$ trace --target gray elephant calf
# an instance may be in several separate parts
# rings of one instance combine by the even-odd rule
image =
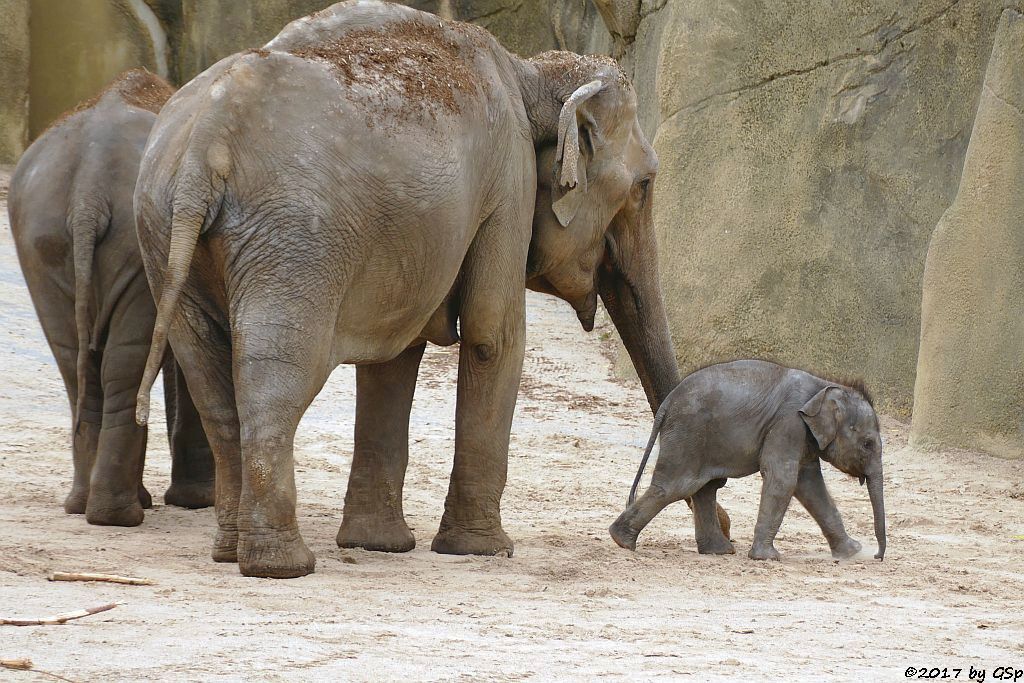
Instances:
[[[740,360],[706,367],[687,376],[668,396],[656,414],[653,430],[629,497],[628,506],[608,530],[618,545],[633,550],[640,531],[669,503],[692,497],[698,552],[712,554],[734,553],[733,546],[721,531],[716,518],[716,493],[729,477],[743,477],[761,471],[763,481],[759,512],[749,556],[754,559],[780,559],[773,542],[794,494],[820,525],[835,558],[851,558],[862,546],[847,535],[838,511],[825,486],[820,467],[821,459],[868,484],[878,548],[876,559],[883,559],[886,545],[882,477],[881,442],[877,417],[865,388],[840,385],[802,371],[759,360]],[[649,489],[637,500],[636,490],[659,432],[663,443]]]

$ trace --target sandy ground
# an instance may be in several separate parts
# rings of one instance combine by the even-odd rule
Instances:
[[[885,421],[889,547],[885,563],[876,562],[866,491],[831,469],[825,474],[850,530],[866,547],[858,561],[836,564],[808,513],[792,507],[778,540],[781,563],[756,563],[746,558],[754,525],[759,477],[732,481],[719,498],[732,513],[737,556],[697,556],[689,510],[681,503],[665,511],[642,536],[636,554],[615,547],[605,529],[621,510],[651,422],[638,382],[616,380],[610,372],[608,324],[587,336],[565,304],[531,295],[525,376],[513,428],[508,484],[503,503],[505,527],[518,544],[513,558],[449,557],[427,550],[440,517],[453,451],[454,386],[458,349],[428,349],[414,406],[406,510],[419,547],[402,556],[338,549],[335,544],[352,445],[354,370],[340,367],[301,423],[296,451],[300,528],[319,561],[315,575],[288,581],[246,579],[233,567],[208,560],[214,527],[213,510],[190,511],[159,505],[170,478],[164,425],[154,426],[145,479],[158,504],[134,530],[94,527],[60,509],[70,484],[69,413],[61,384],[23,286],[3,205],[0,229],[0,615],[36,617],[120,600],[117,609],[61,626],[0,627],[0,658],[31,657],[37,669],[75,680],[531,680],[616,678],[713,679],[902,680],[908,667],[967,667],[1024,667],[1024,484],[1021,464],[965,453],[920,454],[906,448],[906,426]],[[152,587],[46,582],[48,570],[116,572],[155,579]],[[55,680],[41,673],[0,670],[0,681]]]

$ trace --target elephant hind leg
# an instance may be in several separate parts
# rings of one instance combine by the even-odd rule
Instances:
[[[336,541],[340,547],[389,552],[406,552],[415,548],[415,539],[404,518],[402,503],[403,487],[408,459],[409,419],[419,365],[425,346],[421,345],[406,350],[390,362],[357,366],[357,401],[354,450],[342,522]]]
[[[142,485],[148,430],[135,422],[135,410],[138,388],[148,351],[149,333],[147,328],[136,323],[141,311],[151,307],[152,296],[143,273],[137,272],[125,286],[112,307],[105,336],[100,332],[100,340],[104,342],[100,360],[100,379],[103,395],[103,413],[95,463],[92,472],[86,518],[90,524],[129,526],[139,525],[144,518],[143,508],[152,505],[152,498]]]
[[[215,475],[213,455],[182,371],[172,354],[168,353],[163,366],[163,379],[170,451],[172,459],[171,484],[164,495],[165,504],[192,509],[213,506],[215,499]]]
[[[85,514],[90,491],[90,480],[96,457],[102,420],[103,402],[102,389],[99,378],[99,365],[95,354],[90,354],[85,376],[87,384],[80,421],[75,419],[75,398],[77,394],[77,379],[75,369],[77,357],[77,349],[70,347],[65,348],[54,348],[55,356],[65,379],[71,405],[72,421],[72,454],[74,470],[72,487],[64,502],[64,509],[67,514]],[[68,370],[63,369],[66,363]]]
[[[725,479],[716,479],[709,482],[696,492],[691,499],[691,506],[694,512],[695,532],[698,552],[702,554],[734,554],[736,550],[726,534],[727,526],[723,527],[721,516],[724,511],[716,504],[717,490],[725,484]],[[725,517],[726,525],[729,517]]]
[[[215,472],[214,483],[214,502],[218,526],[212,550],[212,559],[217,562],[237,562],[238,531],[237,516],[241,487],[240,429],[236,406],[232,367],[232,344],[226,324],[208,315],[202,307],[193,303],[190,293],[186,292],[182,299],[183,314],[171,325],[170,338],[181,371],[188,386],[213,456]],[[183,317],[190,322],[182,324]]]
[[[693,478],[687,478],[680,480],[676,480],[667,486],[653,481],[645,492],[624,510],[608,530],[612,538],[620,547],[635,551],[637,539],[642,531],[659,512],[672,503],[692,497],[707,481],[703,479]]]
[[[232,320],[237,403],[240,428],[242,464],[241,489],[238,512],[238,563],[242,575],[272,578],[294,578],[314,572],[315,559],[300,535],[296,514],[296,494],[293,452],[296,428],[304,413],[329,376],[330,371],[331,345],[324,342],[332,338],[334,316],[311,307],[306,309],[271,300],[263,294],[264,299],[251,305],[245,318]]]

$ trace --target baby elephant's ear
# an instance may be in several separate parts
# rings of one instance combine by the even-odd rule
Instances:
[[[841,391],[840,387],[830,386],[823,389],[813,396],[799,411],[801,417],[814,436],[820,449],[824,451],[835,438],[837,434],[839,422],[838,406],[836,400],[836,393]],[[829,392],[834,392],[830,398]]]

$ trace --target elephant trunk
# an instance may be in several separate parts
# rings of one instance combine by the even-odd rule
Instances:
[[[611,231],[625,238],[617,242],[609,236],[605,259],[599,270],[598,290],[606,308],[628,352],[647,396],[652,412],[656,412],[661,403],[680,381],[679,370],[671,338],[659,280],[653,230],[650,226],[649,217],[646,226],[631,226],[633,230]]]
[[[886,527],[883,494],[883,480],[881,462],[876,467],[872,468],[872,472],[867,475],[867,487],[872,507],[874,523],[874,531],[878,546],[878,550],[875,556],[876,559],[882,560],[886,549]]]

